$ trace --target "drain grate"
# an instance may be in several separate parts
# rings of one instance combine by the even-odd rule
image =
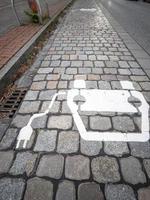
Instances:
[[[26,93],[27,89],[16,89],[16,90],[11,93],[11,95],[6,99],[2,101],[4,102],[0,102],[0,119],[5,118],[12,118],[17,110]]]

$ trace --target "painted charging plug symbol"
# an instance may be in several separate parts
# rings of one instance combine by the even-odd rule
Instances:
[[[86,84],[84,80],[74,80],[74,89],[69,90],[67,97],[67,102],[72,114],[74,120],[81,137],[85,140],[92,141],[125,141],[144,142],[149,140],[149,117],[148,119],[149,106],[144,97],[143,94],[135,90],[135,89],[130,81],[120,81],[122,88],[121,90],[108,90],[90,89],[86,89]],[[100,112],[135,113],[141,113],[141,132],[128,133],[124,132],[105,132],[87,131],[79,114],[79,110],[84,112],[88,111],[89,112]],[[140,100],[141,104],[138,109],[128,102],[130,97],[134,97]],[[80,95],[86,99],[85,103],[79,106],[74,102],[75,97]]]
[[[108,90],[90,89],[86,89],[86,84],[84,80],[74,80],[74,89],[68,90],[67,93],[67,101],[68,107],[69,107],[76,125],[81,137],[85,140],[90,141],[121,141],[144,142],[149,140],[149,117],[148,119],[149,106],[144,97],[143,94],[135,90],[135,89],[130,81],[120,81],[122,88],[121,90]],[[136,113],[141,112],[141,132],[134,133],[114,132],[105,132],[91,131],[87,131],[81,118],[78,111],[89,112],[103,112],[132,113]],[[49,113],[52,106],[58,95],[62,95],[66,94],[66,93],[56,93],[53,97],[51,102],[47,110],[43,113],[38,113],[33,115],[26,126],[22,128],[17,138],[17,143],[16,148],[19,148],[21,142],[23,141],[23,148],[25,148],[32,135],[33,129],[31,125],[34,119],[45,115]],[[129,103],[128,100],[130,97],[134,97],[140,100],[141,104],[138,109]],[[74,102],[75,96],[82,96],[86,99],[85,103],[79,106]]]
[[[34,119],[45,116],[46,115],[50,112],[50,110],[53,105],[55,100],[56,100],[57,96],[67,94],[64,92],[61,92],[54,94],[52,98],[51,102],[48,108],[45,112],[41,113],[34,114],[30,119],[27,125],[21,129],[19,134],[17,138],[17,143],[16,148],[19,148],[21,142],[23,142],[23,148],[26,148],[27,142],[30,141],[33,131],[33,129],[31,125]]]

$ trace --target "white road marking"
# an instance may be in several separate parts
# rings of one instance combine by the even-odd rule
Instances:
[[[134,86],[133,86],[132,82],[128,81],[120,81],[122,88],[122,89],[131,90],[135,90]]]
[[[125,81],[121,82],[121,83],[124,88],[124,89],[128,89],[130,91],[124,90],[109,90],[87,89],[76,89],[76,88],[68,91],[67,102],[68,105],[71,111],[76,125],[81,136],[84,140],[97,141],[126,141],[144,142],[148,140],[149,140],[149,120],[148,116],[149,106],[144,97],[143,94],[137,91],[133,90],[134,89],[131,82],[128,81],[124,82]],[[86,100],[86,102],[80,106],[80,110],[82,111],[86,111],[107,112],[112,112],[137,113],[138,111],[135,107],[128,102],[128,97],[132,96],[140,100],[142,105],[138,108],[141,113],[141,123],[142,121],[141,129],[141,133],[133,133],[111,132],[101,132],[87,131],[80,116],[78,112],[79,108],[74,102],[74,98],[79,95],[83,96]]]
[[[47,109],[44,113],[38,113],[33,115],[30,119],[27,125],[21,129],[19,134],[17,138],[17,143],[16,148],[19,148],[21,141],[23,141],[23,148],[25,148],[27,144],[27,143],[30,139],[33,131],[33,129],[31,125],[34,119],[41,117],[49,113],[52,106],[58,95],[62,95],[66,93],[65,92],[62,92],[54,94],[50,103]]]
[[[144,97],[143,94],[135,90],[131,82],[127,81],[121,81],[121,86],[122,84],[123,89],[119,90],[109,90],[89,89],[85,89],[86,85],[84,80],[75,80],[74,85],[75,89],[72,89],[67,92],[67,103],[71,111],[72,115],[77,127],[80,134],[83,139],[93,141],[126,141],[144,142],[149,140],[149,117],[148,119],[149,106]],[[103,132],[87,131],[80,116],[78,112],[79,110],[83,111],[94,112],[92,111],[100,112],[135,113],[141,112],[141,133],[133,133],[111,132]],[[61,93],[56,93],[53,97],[51,102],[47,109],[44,113],[38,113],[33,115],[26,126],[22,128],[17,138],[17,143],[16,148],[19,148],[21,141],[23,141],[23,148],[25,148],[27,144],[31,137],[33,130],[31,125],[34,119],[45,115],[49,113],[52,106],[58,95],[66,94],[65,91]],[[141,104],[138,109],[129,103],[127,99],[132,96],[140,100]],[[80,95],[86,99],[85,103],[79,106],[74,102],[74,98]]]
[[[97,10],[94,8],[89,8],[91,9],[85,8],[81,8],[80,11],[87,12],[95,12]]]

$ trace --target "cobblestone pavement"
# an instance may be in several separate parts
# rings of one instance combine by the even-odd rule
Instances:
[[[67,95],[58,96],[52,108],[51,113],[43,117],[35,119],[32,124],[34,131],[30,141],[25,149],[21,148],[15,150],[17,136],[21,128],[26,125],[32,114],[45,111],[50,103],[52,95],[59,91],[66,91],[72,88],[74,79],[81,79],[86,80],[87,89],[92,88],[109,90],[117,89],[121,89],[120,80],[131,80],[136,90],[142,92],[148,102],[150,102],[150,90],[148,58],[145,59],[143,51],[138,49],[138,45],[121,29],[113,19],[105,17],[100,7],[98,7],[95,0],[77,0],[70,9],[49,40],[35,64],[37,71],[32,83],[18,112],[15,116],[8,130],[1,136],[0,149],[0,199],[3,200],[35,200],[49,200],[53,199],[62,200],[93,200],[148,200],[150,195],[150,145],[149,141],[140,143],[134,142],[114,142],[86,141],[81,138],[73,119],[70,111],[67,105]],[[140,118],[139,114],[126,115],[122,113],[102,113],[89,112],[85,113],[80,113],[87,130],[134,132],[140,130]],[[80,96],[76,100],[78,104],[84,101]],[[97,10],[82,10],[81,8],[95,9]],[[134,101],[138,104],[134,106],[139,106],[139,101]],[[143,56],[142,59],[138,55]]]

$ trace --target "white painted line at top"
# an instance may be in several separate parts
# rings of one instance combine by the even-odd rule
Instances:
[[[81,89],[86,88],[86,85],[84,80],[75,80],[74,83],[74,88],[80,89],[83,88]]]
[[[90,8],[81,8],[80,11],[87,12],[94,12],[98,9],[92,8],[88,9]]]
[[[122,88],[122,89],[131,90],[135,90],[134,86],[133,86],[132,82],[128,81],[120,81]]]

